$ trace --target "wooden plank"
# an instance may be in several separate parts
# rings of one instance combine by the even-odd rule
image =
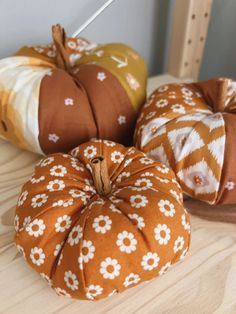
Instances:
[[[167,274],[122,293],[98,302],[82,301],[76,301],[57,296],[46,284],[39,275],[30,269],[16,249],[13,242],[14,233],[13,220],[16,201],[22,184],[32,173],[35,163],[39,160],[40,156],[20,150],[0,139],[0,280],[0,313],[10,313],[14,314],[25,313],[37,314],[48,313],[115,313],[121,314],[130,313],[171,313],[175,314],[204,313],[223,313],[232,314],[236,312],[236,226],[231,224],[209,222],[196,217],[192,217],[192,236],[191,253],[184,261],[177,264]],[[175,81],[173,77],[164,75],[149,80],[149,91],[159,85],[168,83],[169,79]]]
[[[168,71],[170,74],[180,78],[190,77],[197,81],[206,39],[207,38],[208,26],[210,18],[212,4],[212,0],[176,0],[174,9],[172,26],[170,47],[168,65]]]

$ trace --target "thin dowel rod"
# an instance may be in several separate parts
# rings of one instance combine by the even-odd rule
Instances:
[[[73,38],[79,37],[77,36],[90,25],[104,10],[111,4],[116,0],[107,0],[105,4],[100,7],[93,15],[78,28],[72,35]]]

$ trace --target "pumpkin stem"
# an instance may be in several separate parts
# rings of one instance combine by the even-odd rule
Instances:
[[[111,187],[109,175],[106,161],[104,157],[102,156],[97,156],[93,158],[90,163],[92,170],[92,175],[95,187],[98,194],[102,195],[106,195],[110,193],[111,191]]]
[[[64,30],[65,29],[61,27],[60,24],[57,24],[52,26],[52,33],[53,41],[55,45],[56,49],[56,58],[57,66],[60,68],[68,71],[70,67],[69,59],[68,52],[67,54],[65,43],[66,45],[66,35]]]
[[[214,110],[214,112],[235,111],[236,106],[235,102],[236,96],[235,88],[232,84],[232,80],[231,79],[223,78],[216,78],[218,79],[213,79],[201,82],[199,82],[195,84],[201,91],[206,99]]]

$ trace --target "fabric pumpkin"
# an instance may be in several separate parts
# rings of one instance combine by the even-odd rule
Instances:
[[[0,60],[0,136],[10,141],[21,148],[42,154],[57,152],[66,152],[93,137],[114,140],[125,144],[129,143],[132,138],[138,109],[145,100],[147,73],[146,66],[143,59],[131,48],[123,44],[115,44],[95,45],[82,38],[66,38],[64,30],[57,24],[53,29],[53,37],[54,43],[47,46],[24,47],[17,52],[15,56]]]
[[[135,139],[136,146],[153,158],[164,163],[172,168],[176,174],[182,188],[184,192],[194,198],[213,204],[229,204],[236,203],[236,195],[235,191],[236,175],[235,158],[236,146],[236,118],[234,113],[236,112],[236,82],[226,78],[220,78],[196,83],[182,84],[171,84],[159,87],[150,97],[142,109],[136,126]]]
[[[141,282],[162,274],[173,264],[185,256],[189,248],[190,232],[189,218],[183,207],[181,190],[172,171],[165,166],[148,158],[141,152],[132,147],[128,148],[110,141],[94,140],[81,145],[67,154],[57,153],[44,158],[40,162],[36,167],[34,175],[23,187],[18,202],[15,219],[16,234],[15,239],[18,248],[23,254],[29,265],[43,276],[59,295],[70,296],[74,298],[96,300],[120,292]]]

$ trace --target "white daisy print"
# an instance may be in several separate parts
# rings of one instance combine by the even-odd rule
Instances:
[[[174,249],[174,253],[176,253],[180,250],[182,250],[184,245],[184,238],[182,236],[178,236],[178,237],[175,241],[173,251]]]
[[[92,226],[94,228],[95,232],[105,234],[107,231],[111,230],[112,221],[109,216],[99,215],[101,216],[99,216],[95,218],[93,223]]]
[[[94,185],[93,180],[85,179],[86,186],[83,188],[83,191],[87,192],[91,192],[91,193],[95,194],[97,193],[93,185]],[[92,172],[92,169],[89,170]]]
[[[175,190],[171,189],[170,192],[178,202],[182,202],[183,200],[182,195],[176,192]]]
[[[195,103],[191,98],[185,98],[184,101],[184,103],[190,106],[195,106],[196,105],[196,101]]]
[[[97,152],[97,151],[96,147],[91,145],[92,146],[87,146],[85,150],[84,151],[84,156],[89,159],[90,159],[96,156]]]
[[[103,140],[103,142],[106,146],[110,147],[114,147],[116,144],[114,142],[107,140]]]
[[[136,78],[130,73],[129,72],[126,76],[126,79],[131,89],[136,91],[136,90],[140,88],[140,84]]]
[[[62,191],[65,187],[64,181],[62,180],[54,179],[56,180],[50,181],[49,182],[47,186],[47,189],[51,192],[58,191]]]
[[[108,296],[109,297],[110,297],[117,293],[117,290],[115,289],[109,293]]]
[[[136,180],[134,184],[135,185],[135,189],[138,191],[146,190],[152,187],[153,186],[152,182],[149,179],[143,178]]]
[[[59,200],[53,203],[52,206],[53,207],[58,207],[56,206],[60,207],[62,206],[63,207],[68,207],[72,205],[73,205],[73,199],[69,199],[68,201]]]
[[[116,213],[121,214],[121,211],[113,204],[112,204],[108,207],[112,210],[111,211]],[[113,195],[110,199],[112,201],[117,203],[121,200],[117,200],[116,202],[116,200]]]
[[[39,53],[43,53],[44,51],[44,49],[40,47],[33,47],[33,49]],[[30,46],[29,48],[31,48]]]
[[[127,287],[131,285],[137,284],[140,280],[141,279],[139,275],[137,274],[131,273],[125,278],[125,282],[124,280],[123,284],[126,288]]]
[[[116,163],[120,163],[124,160],[124,156],[121,152],[117,151],[115,151],[111,153],[111,158],[112,162]]]
[[[45,259],[45,255],[43,249],[38,247],[35,247],[31,249],[30,257],[33,264],[37,265],[38,266],[42,265],[43,263],[44,265]]]
[[[98,57],[102,57],[104,55],[104,51],[102,50],[98,50],[100,51],[96,51],[95,53]]]
[[[53,256],[58,256],[61,250],[64,243],[64,241],[60,243],[56,245],[56,246],[53,253],[55,255]]]
[[[47,56],[51,58],[54,58],[56,56],[56,52],[51,50],[50,49],[47,53]]]
[[[160,268],[159,275],[162,275],[167,272],[167,271],[171,266],[171,262],[167,262],[161,269]]]
[[[40,273],[40,276],[46,281],[49,286],[52,286],[52,282],[50,278],[49,279],[49,275],[48,277],[45,273]]]
[[[101,82],[105,80],[106,78],[106,74],[103,72],[98,72],[97,75],[97,79],[101,81]]]
[[[26,190],[22,192],[18,200],[18,206],[24,205],[23,204],[27,198],[28,194],[28,190],[27,192]]]
[[[175,213],[175,208],[173,204],[168,200],[160,200],[158,203],[159,208],[162,213],[166,216],[169,217],[173,217]]]
[[[126,116],[120,115],[119,114],[118,120],[117,118],[118,124],[123,125],[121,124],[126,124]]]
[[[133,159],[131,158],[127,159],[126,159],[124,163],[124,167],[126,167],[131,163]]]
[[[54,161],[54,157],[48,157],[46,158],[41,160],[40,162],[40,166],[43,167],[44,167],[50,164]]]
[[[64,102],[65,106],[73,106],[74,104],[74,100],[71,98],[68,98],[64,99]]]
[[[187,247],[186,247],[181,254],[180,259],[180,260],[184,259],[188,252],[189,252],[189,248]]]
[[[158,266],[160,259],[157,253],[148,252],[147,254],[143,256],[141,263],[141,267],[142,266],[144,270],[146,270],[150,271],[157,267],[158,267]]]
[[[226,189],[229,191],[234,189],[235,185],[236,184],[232,181],[228,181],[225,186],[225,190]]]
[[[76,157],[79,153],[79,147],[74,148],[71,152],[71,155]]]
[[[120,274],[121,265],[118,263],[117,259],[113,259],[109,257],[108,257],[103,261],[101,262],[100,267],[100,272],[105,279],[108,279],[113,280],[114,278],[119,276]]]
[[[186,219],[186,215],[184,213],[181,217],[181,221],[183,226],[185,230],[190,231],[190,225],[187,221]]]
[[[27,216],[28,217],[25,217],[23,222],[23,226],[25,229],[27,225],[30,224],[31,220],[31,216]]]
[[[130,176],[130,172],[123,172],[119,174],[116,180],[116,181],[120,183],[123,179],[124,178],[128,178]]]
[[[70,246],[72,246],[79,243],[79,240],[82,238],[83,234],[83,230],[81,226],[79,225],[76,226],[74,226],[70,232],[68,239],[68,244],[69,242]]]
[[[62,177],[67,173],[67,169],[63,166],[61,165],[57,165],[53,167],[50,170],[50,175],[53,176],[57,176]]]
[[[59,257],[57,265],[60,266],[63,258],[63,253],[61,253]]]
[[[146,165],[148,165],[153,163],[155,162],[151,159],[147,157],[144,157],[140,159],[140,163]]]
[[[148,204],[148,200],[146,196],[140,195],[132,195],[130,198],[130,202],[132,207],[139,208],[144,207]]]
[[[169,168],[163,164],[161,165],[156,167],[156,169],[160,172],[165,174],[169,172]]]
[[[149,177],[149,176],[153,177],[154,175],[154,174],[150,172],[146,172],[142,174],[141,173],[141,177]]]
[[[18,245],[16,245],[16,247],[19,253],[22,254],[22,255],[25,259],[25,255],[24,248],[22,246]]]
[[[146,115],[145,119],[148,120],[152,118],[156,115],[156,112],[150,112]]]
[[[160,87],[156,90],[159,92],[163,92],[167,91],[169,87],[167,86],[169,85],[164,85]]]
[[[116,243],[119,248],[121,252],[125,252],[125,253],[129,254],[135,251],[136,249],[137,241],[134,236],[133,233],[130,233],[126,231],[124,231],[118,234]]]
[[[162,108],[168,105],[168,101],[165,99],[161,99],[159,100],[155,103],[156,108],[157,107],[158,108]]]
[[[183,96],[190,97],[193,95],[193,92],[187,88],[183,87],[182,89],[181,87],[181,92],[185,95]]]
[[[133,220],[136,224],[138,228],[138,229],[142,230],[145,226],[144,218],[135,213],[133,214],[128,214],[128,217]]]
[[[90,260],[94,258],[95,247],[93,245],[92,241],[88,240],[83,240],[82,249],[79,259],[79,263],[88,263],[89,261]]]
[[[59,287],[58,287],[54,289],[57,294],[57,295],[61,296],[65,296],[66,297],[71,298],[71,295],[69,294],[63,289]]]
[[[37,178],[33,177],[32,177],[30,181],[31,181],[32,184],[36,184],[45,180],[45,176],[41,176]]]
[[[91,284],[93,285],[89,285],[86,290],[87,290],[86,296],[87,298],[92,300],[97,296],[101,294],[102,294],[103,290],[103,288],[99,285],[95,285]]]
[[[161,246],[162,245],[167,245],[171,237],[171,232],[169,228],[168,228],[166,224],[158,224],[154,230],[155,238]]]
[[[82,171],[83,173],[84,169],[83,166],[79,165],[78,166],[78,161],[74,160],[72,160],[71,165],[74,169],[78,171]]]
[[[180,104],[175,104],[171,106],[172,111],[175,112],[182,114],[185,114],[186,112],[184,106]]]
[[[59,136],[58,135],[54,133],[50,133],[48,136],[48,140],[54,142],[55,143],[59,140]]]
[[[43,220],[41,219],[34,219],[31,223],[27,225],[25,231],[31,236],[38,237],[42,235],[43,235],[44,231],[46,228],[46,227]]]
[[[81,191],[77,189],[71,189],[69,192],[70,195],[74,198],[80,198],[84,204],[86,204],[88,199],[89,199],[89,196],[83,191]]]
[[[48,196],[44,193],[42,194],[38,194],[34,197],[32,198],[31,205],[33,208],[40,207],[47,202]]]
[[[20,231],[19,230],[19,216],[17,215],[15,215],[14,220],[14,227],[16,232]]]
[[[64,280],[68,288],[69,288],[73,291],[78,290],[79,286],[79,283],[77,279],[76,275],[69,270],[70,271],[66,271],[64,275]]]
[[[56,232],[64,232],[68,229],[70,228],[72,221],[71,222],[71,217],[67,215],[63,215],[63,216],[57,218],[57,222],[55,224],[55,228]]]
[[[67,45],[69,48],[74,50],[75,48],[76,50],[76,43],[73,41],[69,41],[68,40]]]

